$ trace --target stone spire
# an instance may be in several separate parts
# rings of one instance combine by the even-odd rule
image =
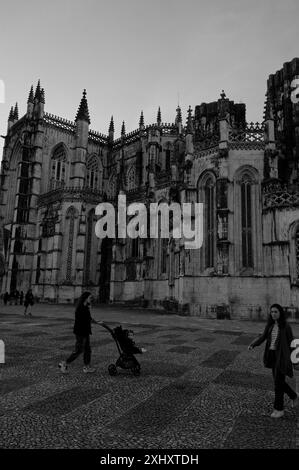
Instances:
[[[7,133],[13,125],[14,123],[14,109],[15,108],[11,107],[8,119],[7,129]]]
[[[125,123],[123,120],[121,131],[121,136],[124,137],[126,133],[125,128]]]
[[[34,97],[33,86],[31,86],[31,87],[27,101],[27,103],[34,103]]]
[[[176,110],[176,117],[175,122],[177,126],[179,122],[180,123],[182,122],[182,118],[181,109],[179,105],[178,106]]]
[[[108,133],[111,134],[109,133],[114,133],[114,123],[113,116],[111,116],[111,120],[110,121]]]
[[[13,122],[14,120],[14,110],[13,105],[10,110],[9,116],[8,118],[8,122]]]
[[[40,94],[40,102],[44,104],[45,104],[45,92],[44,88],[42,88]]]
[[[83,94],[77,113],[75,120],[76,123],[78,120],[85,121],[89,124],[90,124],[90,119],[89,114],[88,105],[86,97],[86,89],[84,89]]]
[[[35,100],[39,101],[40,99],[41,88],[40,87],[40,80],[38,80],[38,83],[35,91],[34,100]]]
[[[187,134],[193,134],[194,129],[193,128],[192,110],[190,104],[187,113],[188,113],[187,120]]]
[[[108,131],[108,135],[109,143],[112,144],[113,144],[114,136],[114,123],[113,116],[111,116],[111,118]]]
[[[161,118],[161,112],[160,107],[159,105],[157,116],[157,122],[158,126],[160,126],[162,121]]]
[[[141,111],[141,113],[139,121],[139,129],[145,128],[144,127],[144,118],[143,111]]]
[[[18,105],[16,102],[13,114],[13,117],[14,121],[18,121],[19,117]]]

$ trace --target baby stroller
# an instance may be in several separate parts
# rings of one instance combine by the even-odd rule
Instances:
[[[116,328],[112,329],[105,324],[106,323],[101,323],[102,326],[109,331],[115,341],[120,355],[115,364],[110,364],[108,367],[108,371],[111,376],[115,376],[117,373],[117,367],[131,370],[135,377],[140,375],[141,367],[134,354],[142,354],[145,350],[136,346],[133,340],[130,336],[134,333],[132,330],[123,329],[122,326],[117,326]]]

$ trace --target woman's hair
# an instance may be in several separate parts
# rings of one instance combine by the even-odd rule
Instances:
[[[272,304],[270,308],[270,311],[271,311],[272,308],[276,308],[279,312],[280,314],[279,318],[277,322],[278,322],[279,327],[284,327],[287,321],[285,312],[283,308],[280,304]],[[273,324],[274,322],[274,321],[270,312],[269,317],[268,320],[269,325]]]
[[[82,294],[79,299],[77,305],[76,310],[78,310],[82,308],[84,304],[84,303],[89,296],[92,295],[91,292],[87,291],[83,293]]]

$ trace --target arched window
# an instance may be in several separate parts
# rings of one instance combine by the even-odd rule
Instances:
[[[203,203],[204,215],[204,233],[203,248],[200,255],[200,264],[203,270],[217,267],[216,266],[216,235],[217,231],[216,216],[216,180],[215,175],[211,172],[205,172],[200,178],[198,182],[198,202]]]
[[[215,185],[211,176],[206,182],[204,187],[205,199],[205,216],[206,238],[205,261],[205,267],[210,268],[214,266],[215,249],[214,245],[215,239]]]
[[[170,170],[171,166],[171,144],[169,141],[166,145],[165,150],[165,165],[164,167],[166,171]]]
[[[234,178],[235,182],[234,187],[234,209],[232,226],[234,241],[234,270],[241,275],[261,274],[264,270],[263,265],[262,217],[261,196],[261,186],[258,184],[261,178],[257,169],[249,165],[244,165],[236,171]]]
[[[128,169],[127,174],[127,176],[126,180],[127,188],[128,190],[132,190],[135,189],[136,183],[136,174],[135,165],[133,165]]]
[[[51,170],[50,189],[56,189],[65,186],[66,178],[66,163],[67,161],[65,148],[63,144],[59,144],[54,150],[51,160]]]
[[[167,274],[168,254],[168,245],[169,239],[167,238],[162,238],[161,235],[161,213],[159,213],[158,220],[158,243],[159,257],[158,255],[159,263],[158,270],[160,275],[164,275]],[[170,224],[168,225],[171,225],[171,221]]]
[[[108,183],[107,189],[107,193],[108,199],[111,199],[115,197],[116,195],[116,174],[113,172],[110,177]]]
[[[99,163],[98,158],[96,155],[92,155],[87,161],[86,168],[86,172],[85,185],[90,188],[94,190],[98,190],[99,188],[100,180]]]
[[[242,245],[242,264],[243,268],[253,268],[252,236],[252,179],[245,173],[241,181],[241,227],[242,237],[241,241]]]

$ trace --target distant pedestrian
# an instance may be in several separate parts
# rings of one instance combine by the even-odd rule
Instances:
[[[3,297],[4,304],[6,307],[8,300],[9,302],[9,293],[6,291]]]
[[[34,304],[34,295],[33,297],[32,289],[29,289],[26,294],[25,296],[25,300],[24,304],[25,308],[24,312],[24,316],[26,316],[28,307],[29,307],[29,311],[28,315],[31,316],[32,316],[31,310]]]
[[[95,372],[95,369],[90,367],[91,357],[90,339],[91,331],[91,323],[102,323],[98,322],[91,317],[90,308],[92,297],[91,292],[84,292],[79,299],[77,307],[75,313],[75,321],[73,331],[76,337],[75,349],[73,353],[69,356],[67,360],[59,363],[59,367],[62,373],[66,373],[69,364],[75,360],[83,352],[83,360],[84,364],[83,371],[85,373],[91,373]]]
[[[20,305],[23,305],[24,297],[24,293],[22,290],[20,293]]]
[[[16,290],[15,293],[15,305],[18,305],[19,299],[19,295],[20,295],[18,290]]]
[[[293,335],[291,327],[287,322],[283,308],[278,304],[273,304],[270,309],[270,314],[264,331],[262,335],[250,344],[248,348],[250,350],[266,341],[264,356],[263,360],[265,368],[271,368],[273,376],[275,396],[274,405],[274,409],[271,415],[272,418],[281,418],[284,414],[284,394],[286,393],[292,401],[292,407],[298,406],[298,397],[296,393],[286,382],[286,376],[293,378],[293,365],[290,358],[292,351],[291,344],[293,340]]]

